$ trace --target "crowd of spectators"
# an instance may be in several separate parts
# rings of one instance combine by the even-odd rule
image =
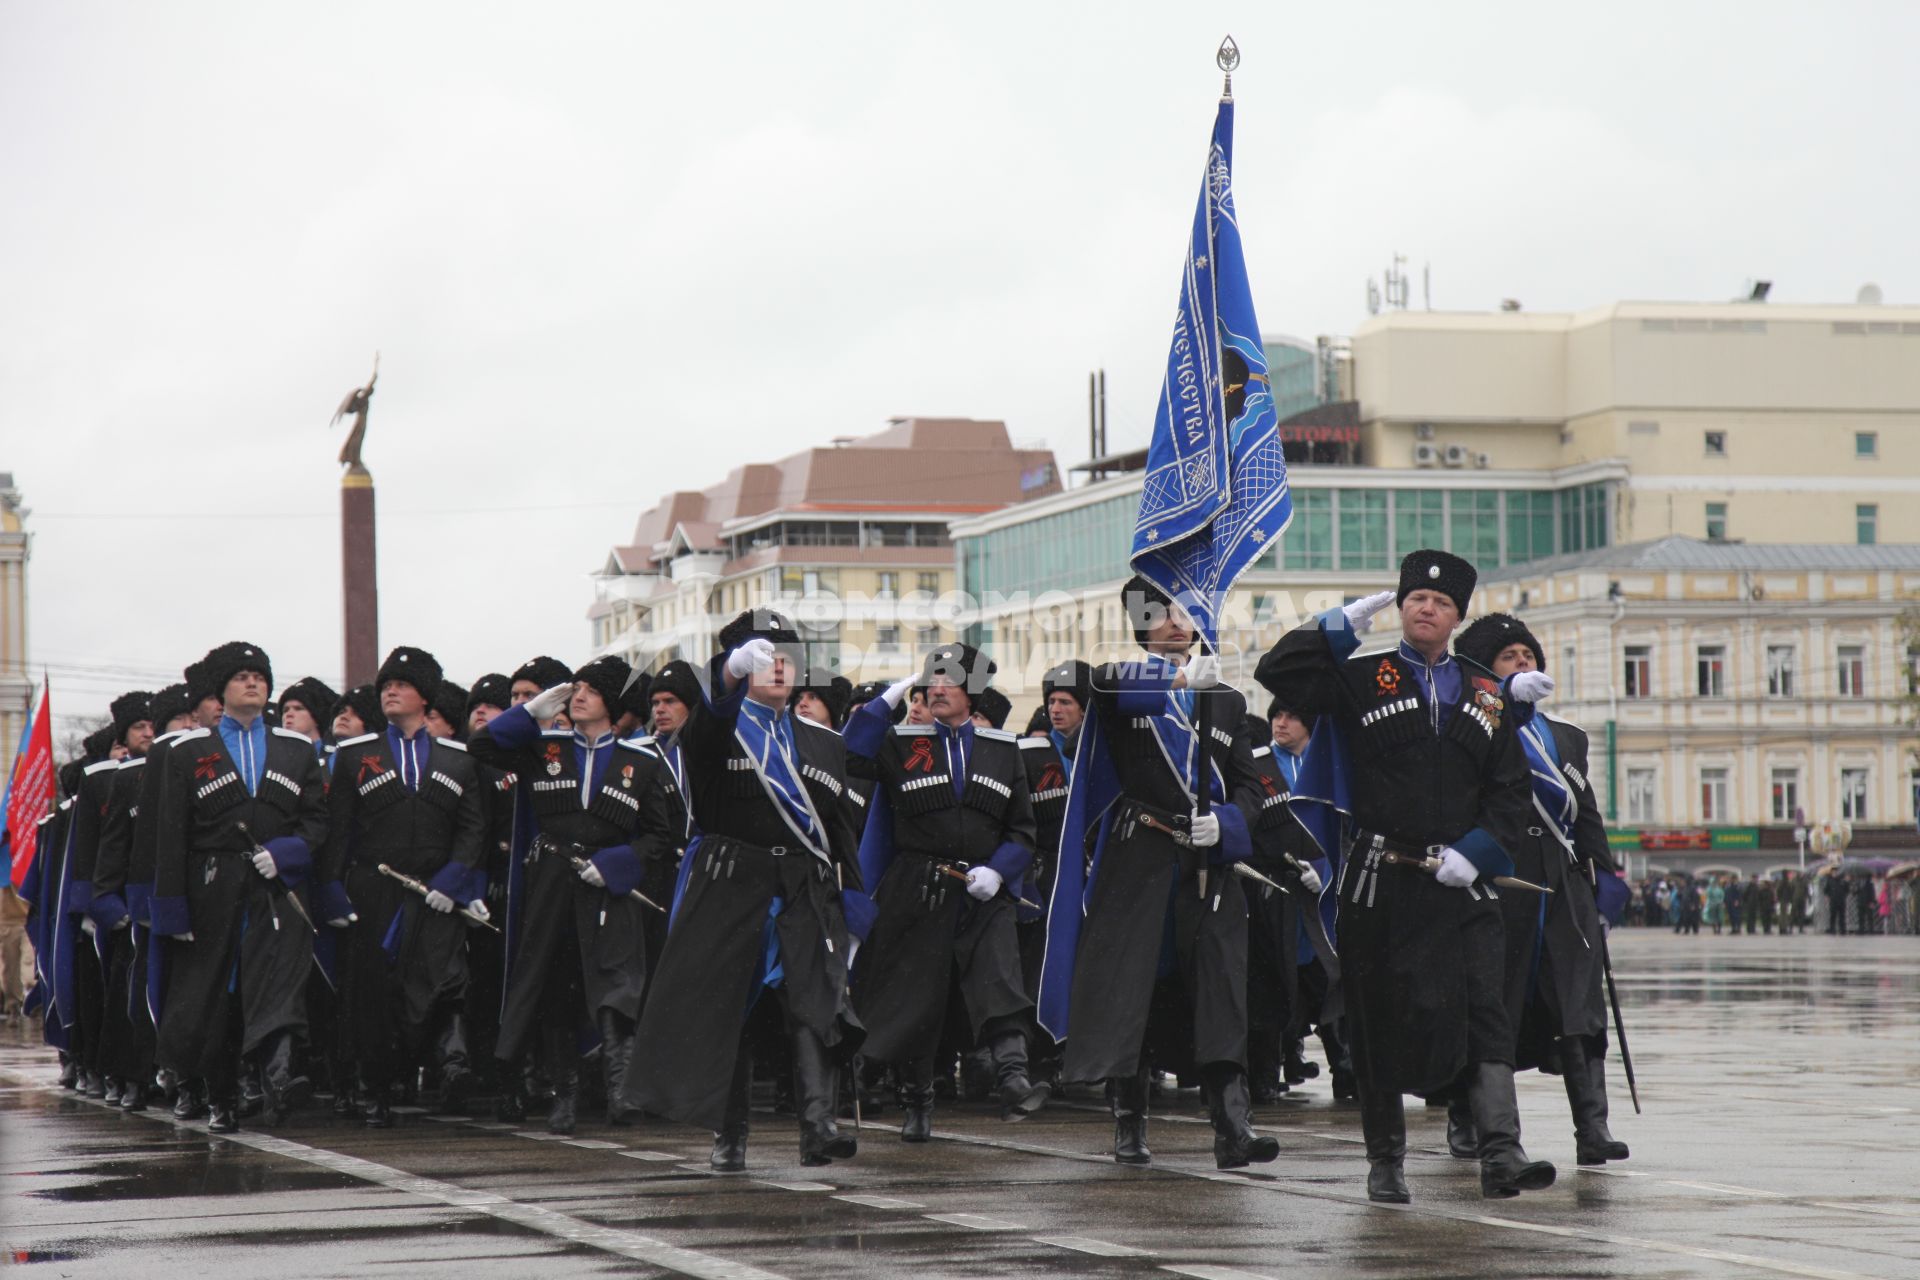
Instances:
[[[1647,878],[1631,885],[1623,924],[1669,928],[1678,933],[1743,933],[1920,934],[1920,874],[1890,876],[1861,868],[1815,873],[1786,871],[1758,878],[1716,873],[1694,876],[1677,873]]]

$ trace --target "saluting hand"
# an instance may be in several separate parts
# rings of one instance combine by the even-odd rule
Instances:
[[[552,687],[536,695],[525,704],[529,715],[538,720],[550,720],[565,709],[575,687],[572,682],[566,682]]]
[[[1201,652],[1192,656],[1174,679],[1174,687],[1202,691],[1216,687],[1220,682],[1221,665],[1218,656]]]
[[[1531,703],[1542,701],[1552,694],[1557,685],[1552,676],[1540,671],[1524,671],[1516,673],[1509,678],[1508,686],[1511,694],[1516,700]]]
[[[1367,596],[1342,607],[1342,613],[1356,634],[1364,633],[1371,629],[1373,616],[1395,602],[1395,591],[1384,591]]]
[[[728,655],[725,665],[726,674],[736,680],[744,679],[754,673],[767,670],[773,666],[777,652],[772,642],[764,637],[755,637],[748,640]]]

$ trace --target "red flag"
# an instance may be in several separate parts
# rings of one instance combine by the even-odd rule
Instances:
[[[56,775],[53,757],[50,705],[50,687],[44,687],[39,707],[31,724],[25,748],[15,761],[6,807],[5,820],[11,852],[10,878],[17,887],[25,876],[35,851],[38,821],[45,816],[55,795]]]

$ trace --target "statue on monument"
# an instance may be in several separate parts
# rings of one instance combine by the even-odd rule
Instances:
[[[329,425],[333,426],[343,418],[352,415],[354,420],[339,455],[339,461],[347,467],[348,475],[369,475],[361,459],[361,449],[367,427],[370,400],[377,382],[378,370],[378,354],[376,354],[372,375],[366,385],[350,391],[340,404]]]

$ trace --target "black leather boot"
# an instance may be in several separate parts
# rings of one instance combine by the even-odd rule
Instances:
[[[267,1108],[267,1095],[257,1063],[243,1062],[239,1078],[237,1114],[243,1119],[259,1116]]]
[[[296,1064],[296,1050],[292,1033],[283,1031],[273,1036],[266,1046],[260,1072],[266,1096],[266,1122],[274,1126],[282,1123],[292,1111],[305,1105],[313,1094],[312,1082]]]
[[[817,1168],[837,1160],[849,1159],[857,1154],[857,1141],[852,1135],[839,1132],[835,1116],[838,1073],[818,1035],[804,1027],[798,1027],[792,1036],[793,1082],[799,1120],[801,1164]]]
[[[1369,1168],[1367,1190],[1370,1201],[1385,1203],[1409,1203],[1411,1198],[1404,1174],[1406,1144],[1404,1102],[1399,1093],[1376,1094],[1370,1089],[1360,1091],[1361,1115]]]
[[[1114,1158],[1119,1164],[1144,1165],[1150,1162],[1151,1154],[1146,1141],[1149,1101],[1149,1086],[1145,1073],[1130,1077],[1109,1079],[1107,1083],[1107,1096],[1115,1121]]]
[[[1276,1138],[1255,1134],[1251,1126],[1251,1102],[1247,1076],[1234,1064],[1213,1064],[1206,1070],[1209,1112],[1215,1135],[1214,1148],[1217,1169],[1242,1168],[1253,1162],[1265,1163],[1274,1160],[1280,1151]]]
[[[96,1100],[104,1100],[106,1087],[105,1076],[89,1069],[83,1069],[80,1073],[78,1085],[79,1090],[85,1097]]]
[[[923,1143],[930,1140],[935,1093],[927,1063],[902,1064],[899,1070],[897,1098],[904,1112],[900,1136],[902,1141],[910,1143]]]
[[[992,1069],[999,1101],[1004,1109],[1004,1118],[1011,1120],[1023,1119],[1039,1111],[1050,1097],[1051,1089],[1047,1083],[1034,1084],[1029,1079],[1026,1037],[1019,1025],[985,1029],[986,1049]]]
[[[1605,1090],[1604,1059],[1590,1054],[1585,1038],[1576,1036],[1559,1041],[1559,1060],[1575,1126],[1577,1164],[1592,1166],[1629,1158],[1629,1147],[1613,1137],[1608,1126],[1608,1103]]]
[[[1465,1096],[1457,1095],[1448,1100],[1447,1141],[1450,1154],[1455,1158],[1467,1160],[1477,1159],[1479,1155],[1479,1144],[1471,1108]]]
[[[550,1058],[549,1069],[553,1094],[547,1120],[547,1132],[558,1135],[572,1135],[575,1131],[577,1118],[578,1062],[572,1044],[572,1032],[564,1032],[552,1038],[549,1045]]]
[[[221,1134],[237,1132],[240,1126],[237,1110],[238,1098],[237,1084],[229,1084],[222,1088],[209,1088],[208,1122],[208,1133]]]
[[[124,1090],[124,1083],[118,1076],[106,1076],[103,1100],[108,1106],[119,1107]]]
[[[203,1082],[195,1080],[182,1080],[178,1085],[172,1110],[174,1118],[181,1121],[190,1121],[205,1115],[207,1110]]]
[[[1552,1186],[1557,1172],[1550,1162],[1529,1160],[1521,1145],[1519,1119],[1511,1065],[1483,1061],[1470,1067],[1468,1096],[1479,1141],[1482,1193],[1484,1198],[1505,1198]]]
[[[394,1121],[391,1111],[390,1091],[384,1084],[367,1093],[363,1116],[364,1126],[370,1129],[385,1129],[393,1127]]]
[[[613,1009],[600,1009],[598,1023],[602,1041],[602,1065],[607,1103],[607,1120],[610,1125],[624,1126],[634,1124],[642,1115],[642,1110],[627,1099],[627,1078],[634,1047],[634,1023]]]
[[[119,1106],[123,1113],[133,1113],[144,1112],[148,1106],[148,1087],[139,1080],[128,1081],[123,1090]]]
[[[746,1167],[749,1095],[751,1080],[751,1056],[744,1040],[738,1048],[733,1076],[729,1086],[728,1103],[721,1130],[715,1133],[709,1166],[716,1172],[726,1173],[743,1171]]]
[[[67,1053],[61,1052],[59,1056],[60,1068],[59,1084],[61,1088],[71,1090],[77,1089],[79,1085],[79,1070],[78,1065]]]
[[[446,1012],[435,1048],[435,1055],[441,1071],[441,1111],[451,1113],[464,1113],[477,1082],[469,1057],[467,1020],[463,1010],[455,1008]]]

